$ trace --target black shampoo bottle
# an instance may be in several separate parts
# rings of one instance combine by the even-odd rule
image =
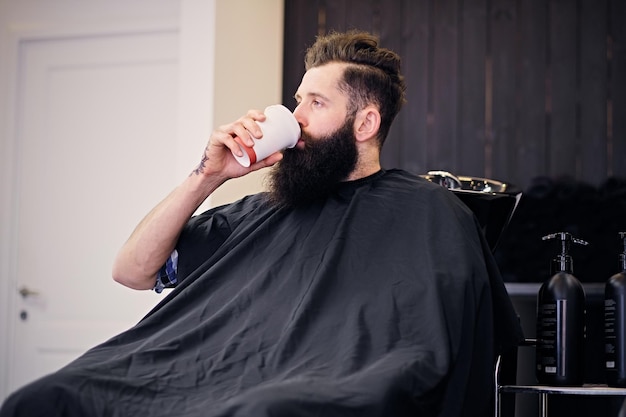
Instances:
[[[584,364],[583,360],[585,333],[585,294],[581,283],[573,274],[573,261],[568,252],[571,242],[587,245],[587,242],[572,237],[569,233],[560,232],[543,237],[543,240],[554,239],[560,240],[560,253],[553,260],[551,266],[552,275],[541,287],[538,294],[537,313],[536,375],[539,382],[543,384],[561,386],[575,386],[583,384],[584,376]]]

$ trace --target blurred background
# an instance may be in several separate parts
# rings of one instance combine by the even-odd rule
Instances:
[[[535,296],[541,282],[549,278],[549,264],[557,249],[540,238],[547,233],[567,231],[591,244],[573,249],[575,275],[585,283],[588,298],[587,381],[602,382],[602,284],[617,271],[621,245],[616,232],[626,230],[626,2],[619,0],[97,0],[0,0],[0,320],[0,401],[13,389],[61,366],[95,344],[131,326],[164,296],[121,288],[109,278],[114,255],[139,220],[195,167],[213,127],[236,119],[250,109],[281,102],[293,109],[293,95],[304,72],[302,56],[317,35],[354,28],[369,31],[402,56],[409,97],[385,144],[382,164],[421,174],[437,169],[460,175],[496,179],[524,192],[513,218],[494,252],[528,337],[534,336]],[[202,208],[223,204],[263,189],[264,172],[227,182]],[[613,415],[620,404],[604,399],[589,401],[568,398],[557,412],[572,415]],[[537,403],[522,404],[521,415],[535,415]],[[532,380],[532,351],[522,367]]]

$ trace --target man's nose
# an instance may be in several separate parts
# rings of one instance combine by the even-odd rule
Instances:
[[[296,120],[302,127],[306,126],[306,119],[301,105],[298,105],[294,110],[293,114]]]

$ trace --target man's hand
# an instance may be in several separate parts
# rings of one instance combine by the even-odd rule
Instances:
[[[239,156],[243,154],[235,138],[239,138],[243,144],[250,147],[254,145],[252,137],[262,138],[262,132],[256,121],[265,121],[265,115],[260,110],[249,110],[246,115],[232,123],[220,126],[212,133],[201,160],[199,164],[191,175],[203,175],[208,177],[219,176],[224,182],[228,179],[242,176],[259,169],[273,165],[282,159],[282,154],[277,152],[247,168],[239,164],[233,156],[233,152]]]

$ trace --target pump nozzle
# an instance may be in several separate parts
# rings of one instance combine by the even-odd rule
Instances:
[[[572,258],[569,254],[570,243],[574,243],[586,246],[589,242],[573,237],[569,232],[559,232],[551,234],[542,237],[542,240],[560,239],[561,245],[561,252],[553,261],[552,267],[553,273],[562,272],[573,273],[573,262]]]

